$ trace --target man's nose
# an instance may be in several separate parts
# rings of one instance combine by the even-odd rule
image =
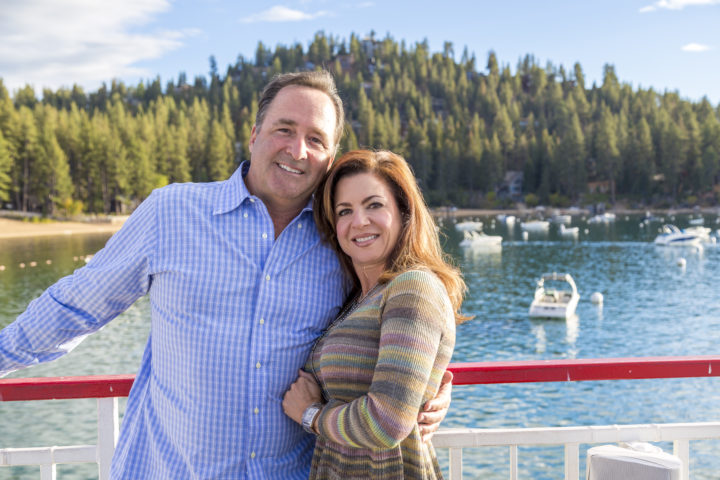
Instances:
[[[302,160],[307,158],[307,153],[308,149],[304,138],[296,138],[291,140],[288,150],[293,159],[298,160]]]

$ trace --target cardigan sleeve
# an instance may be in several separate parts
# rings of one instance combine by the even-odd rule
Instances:
[[[385,449],[394,447],[407,437],[417,423],[417,416],[423,403],[437,392],[442,376],[451,356],[454,345],[454,315],[444,286],[431,272],[414,270],[399,275],[389,283],[383,297],[386,303],[381,307],[379,352],[369,392],[349,403],[332,400],[321,410],[317,423],[319,433],[334,442],[348,446],[375,449]]]

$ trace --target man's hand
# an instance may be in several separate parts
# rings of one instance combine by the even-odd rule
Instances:
[[[322,402],[322,393],[312,374],[299,369],[299,375],[297,379],[285,394],[282,402],[282,406],[285,413],[287,415],[299,424],[302,424],[302,416],[305,409],[313,403],[318,403]]]
[[[424,409],[419,413],[418,418],[419,429],[422,439],[426,443],[430,441],[434,433],[438,429],[440,424],[447,414],[451,399],[452,384],[453,374],[446,370],[443,376],[440,387],[436,396],[425,404]]]

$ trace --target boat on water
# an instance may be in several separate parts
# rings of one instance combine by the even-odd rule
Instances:
[[[691,233],[686,232],[671,224],[664,224],[660,234],[654,239],[654,244],[662,246],[696,246],[700,244],[701,238],[698,234],[690,232]]]
[[[483,221],[471,221],[467,221],[459,222],[455,224],[456,231],[463,231],[461,232],[470,231],[478,231],[482,229],[483,225]]]
[[[509,226],[513,226],[515,223],[516,218],[514,215],[498,214],[496,217],[497,220],[504,223]]]
[[[533,300],[529,309],[529,316],[533,317],[552,318],[561,318],[566,319],[574,315],[578,303],[580,298],[576,285],[571,275],[567,273],[558,273],[555,272],[543,274],[537,282]],[[561,289],[554,286],[561,282],[569,285],[569,289]],[[551,286],[545,283],[552,282]]]
[[[681,230],[685,233],[694,234],[701,238],[701,242],[710,242],[710,236],[712,232],[712,228],[701,226],[693,226]]]
[[[606,223],[610,223],[616,221],[616,214],[609,212],[604,213],[596,215],[592,217],[588,220],[588,223],[593,224]]]
[[[578,236],[579,234],[579,227],[567,227],[563,224],[559,224],[559,232],[561,236],[568,237]]]
[[[464,231],[464,237],[460,244],[462,248],[482,249],[485,248],[492,249],[501,247],[502,240],[502,236],[494,236],[488,235],[481,231],[475,230],[471,231]]]
[[[704,224],[704,219],[701,215],[700,217],[690,219],[689,222],[690,225],[696,226],[700,226]]]
[[[561,224],[559,225],[567,224],[569,224],[568,225],[572,223],[572,219],[571,215],[565,214],[559,214],[552,217],[551,218],[551,222],[555,224]]]
[[[522,222],[521,225],[521,230],[528,232],[547,232],[549,229],[549,222],[544,220],[530,220],[532,221]]]

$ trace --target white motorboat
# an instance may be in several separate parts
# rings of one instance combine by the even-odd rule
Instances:
[[[554,318],[561,318],[566,319],[574,315],[580,296],[577,290],[576,284],[570,274],[566,273],[553,273],[545,273],[537,282],[533,300],[529,309],[529,316],[533,317]],[[554,286],[559,282],[564,282],[569,285],[570,289],[561,289]],[[553,283],[549,285],[545,282]]]
[[[483,222],[479,221],[471,221],[467,221],[459,222],[455,224],[456,231],[477,231],[481,230],[483,226]]]
[[[498,214],[496,217],[498,221],[505,223],[508,226],[513,226],[515,222],[516,218],[514,215]]]
[[[565,224],[569,224],[568,225],[572,223],[572,218],[570,215],[566,214],[559,214],[552,217],[551,218],[551,222],[555,224],[559,224],[561,225]]]
[[[521,230],[528,232],[547,232],[549,229],[549,222],[542,220],[530,220],[532,221],[522,222],[521,225]]]
[[[579,234],[579,227],[567,227],[563,224],[559,224],[559,233],[563,236],[567,237],[574,236],[578,236]]]
[[[712,229],[708,227],[700,226],[692,226],[694,227],[689,227],[682,230],[684,233],[697,235],[702,242],[710,242],[710,236]]]
[[[466,248],[480,249],[484,248],[493,249],[501,247],[502,240],[502,236],[494,236],[488,235],[480,231],[464,231],[464,237],[460,244],[461,247]]]
[[[606,212],[606,213],[593,216],[587,222],[593,224],[602,223],[610,223],[616,221],[616,215],[610,212]]]
[[[654,242],[656,245],[669,246],[694,246],[699,245],[701,241],[701,237],[694,233],[688,233],[683,231],[674,225],[666,224],[662,228],[660,234],[655,238]]]
[[[701,215],[700,217],[690,219],[689,222],[690,225],[699,226],[703,225],[704,223],[704,219]]]

